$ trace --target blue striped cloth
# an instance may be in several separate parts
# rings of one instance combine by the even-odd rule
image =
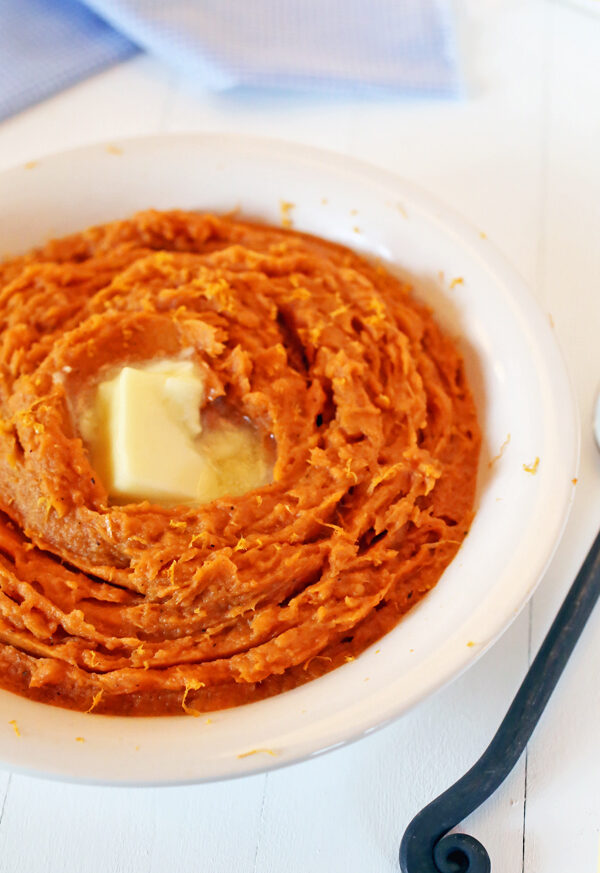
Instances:
[[[6,117],[95,72],[145,49],[179,70],[200,87],[221,90],[235,87],[361,94],[399,94],[413,96],[457,96],[460,90],[455,51],[456,42],[449,0],[85,0],[0,0],[0,118]]]
[[[132,56],[138,49],[130,40],[111,27],[88,7],[77,0],[0,0],[0,119],[11,115],[96,72]]]

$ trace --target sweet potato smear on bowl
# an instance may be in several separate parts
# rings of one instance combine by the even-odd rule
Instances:
[[[434,585],[459,548],[471,522],[480,439],[475,410],[458,351],[400,280],[345,248],[308,235],[206,214],[149,211],[56,241],[0,265],[0,686],[37,700],[96,713],[141,714],[194,713],[241,704],[284,691],[345,663],[390,629]],[[191,361],[202,375],[202,418],[209,430],[213,419],[251,428],[271,453],[271,476],[249,491],[174,504],[112,499],[79,424],[97,389],[126,367],[142,370],[157,361]]]

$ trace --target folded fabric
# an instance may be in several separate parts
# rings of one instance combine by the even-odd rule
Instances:
[[[11,115],[96,72],[132,56],[139,50],[131,41],[112,28],[86,5],[76,0],[0,0],[0,119]]]
[[[437,0],[87,0],[100,14],[137,43],[176,66],[206,86],[220,90],[238,85],[286,89],[340,86],[431,94],[454,94],[457,86],[452,21],[448,3]]]
[[[87,7],[75,0],[0,0],[0,117],[5,116],[101,68],[132,55],[140,46],[183,72],[191,82],[201,87],[219,90],[237,87],[378,94],[395,93],[414,96],[457,96],[459,86],[450,0],[86,0]]]

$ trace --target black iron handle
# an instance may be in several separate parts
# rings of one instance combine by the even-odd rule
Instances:
[[[403,873],[490,873],[491,866],[488,852],[476,839],[468,835],[447,833],[491,796],[512,770],[522,753],[551,695],[600,595],[600,532],[596,538],[540,649],[491,743],[481,757],[466,774],[420,812],[406,829],[400,847],[400,866]]]

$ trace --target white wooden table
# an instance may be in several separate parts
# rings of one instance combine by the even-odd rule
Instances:
[[[470,95],[460,102],[359,101],[196,93],[174,74],[145,56],[114,69],[0,125],[0,168],[85,142],[163,131],[215,130],[272,135],[350,153],[390,169],[421,184],[483,229],[521,272],[551,317],[566,355],[580,406],[583,426],[582,463],[575,504],[561,545],[533,600],[499,642],[462,678],[395,724],[350,747],[285,770],[222,784],[168,789],[113,789],[60,784],[0,772],[0,873],[149,873],[180,870],[208,873],[385,873],[397,870],[398,840],[413,814],[463,772],[481,752],[494,731],[600,525],[600,457],[595,454],[589,427],[593,399],[600,384],[600,19],[550,0],[490,0],[461,9],[462,41]],[[494,798],[463,825],[489,848],[495,873],[597,873],[600,827],[600,610],[593,616],[523,760]]]

